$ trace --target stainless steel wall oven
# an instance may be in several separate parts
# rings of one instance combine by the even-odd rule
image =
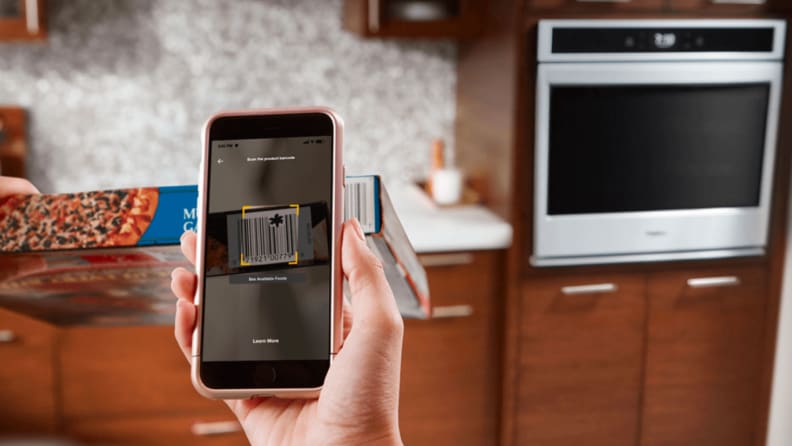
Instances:
[[[547,20],[539,23],[536,106],[534,242],[533,265],[553,265],[708,258],[763,254],[767,238],[781,86],[785,22],[777,20]]]

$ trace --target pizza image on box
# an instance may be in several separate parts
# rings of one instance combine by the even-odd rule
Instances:
[[[0,199],[0,246],[4,251],[20,252],[130,246],[136,245],[149,227],[156,212],[159,198],[159,188],[138,188],[132,189],[49,195],[17,195]]]

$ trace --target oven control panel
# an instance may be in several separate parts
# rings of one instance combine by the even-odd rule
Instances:
[[[663,52],[769,52],[773,50],[774,28],[769,26],[752,28],[649,28],[645,27],[633,28],[614,28],[560,27],[552,30],[552,54],[572,53],[640,53]]]

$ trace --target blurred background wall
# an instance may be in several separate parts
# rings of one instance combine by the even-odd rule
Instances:
[[[454,118],[456,45],[450,42],[402,41],[366,41],[341,30],[341,0],[51,0],[47,1],[48,38],[45,44],[0,44],[0,104],[16,104],[28,108],[30,123],[28,175],[44,192],[60,192],[124,186],[195,184],[200,154],[200,126],[209,115],[221,109],[325,104],[338,110],[346,121],[345,161],[349,172],[380,172],[388,178],[412,179],[425,175],[431,139],[441,137],[452,147],[452,126]]]

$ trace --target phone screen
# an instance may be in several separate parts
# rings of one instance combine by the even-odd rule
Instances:
[[[312,387],[321,385],[330,356],[332,252],[334,128],[329,117],[321,114],[218,118],[210,128],[207,195],[205,220],[202,346],[202,377],[208,385],[220,388],[282,387]]]

